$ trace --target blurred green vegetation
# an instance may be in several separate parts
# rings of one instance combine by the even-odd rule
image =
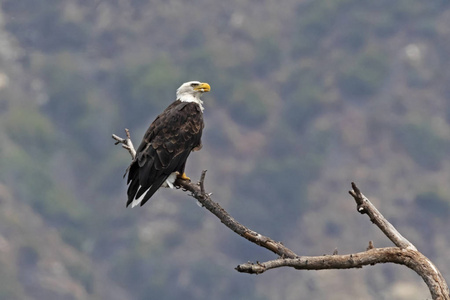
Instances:
[[[95,279],[93,274],[92,269],[91,269],[84,265],[78,264],[72,264],[74,265],[69,265],[68,264],[67,269],[71,277],[80,282],[88,293],[91,294],[94,292],[94,279]]]
[[[154,62],[143,64],[129,65],[125,70],[121,70],[117,73],[118,77],[116,81],[116,90],[118,94],[117,99],[119,102],[120,110],[126,113],[127,120],[132,126],[141,125],[142,119],[148,121],[149,112],[156,111],[160,111],[165,108],[166,104],[165,99],[175,99],[175,92],[172,86],[177,86],[180,80],[180,75],[172,62],[166,57],[162,57]]]
[[[26,151],[27,155],[38,159],[49,158],[54,151],[57,142],[56,135],[56,130],[54,124],[44,115],[35,109],[28,107],[13,107],[0,123],[8,133],[10,138],[22,148]]]
[[[280,66],[282,57],[278,44],[279,39],[275,39],[272,37],[265,37],[260,40],[255,42],[255,50],[256,54],[254,64],[255,64],[255,68],[254,72],[256,76],[262,77],[266,76],[272,72],[276,71]]]
[[[289,144],[285,142],[290,140],[280,134],[271,137],[273,144],[267,149],[271,151],[271,158],[262,158],[251,172],[236,182],[236,196],[237,210],[231,212],[238,219],[245,219],[250,228],[263,228],[269,235],[281,236],[285,227],[299,220],[309,209],[308,185],[319,176],[329,144],[330,132],[326,131],[310,133],[306,133],[301,140],[292,139]],[[267,221],[268,214],[271,220],[277,220],[278,226],[268,226]]]
[[[62,53],[42,61],[35,67],[45,81],[47,88],[49,98],[45,108],[49,115],[53,118],[60,128],[72,134],[78,133],[80,124],[83,120],[84,115],[89,109],[90,105],[88,95],[89,86],[89,82],[83,73],[77,61],[77,57],[68,52],[62,52]]]
[[[350,60],[343,68],[338,75],[338,84],[344,95],[356,97],[361,97],[373,95],[382,85],[385,80],[388,73],[388,63],[386,55],[379,51],[372,49],[363,52]]]
[[[260,127],[267,118],[269,111],[268,105],[264,101],[264,96],[257,88],[243,84],[239,84],[235,89],[229,101],[230,105],[229,111],[231,116],[234,121],[243,126],[254,128]]]
[[[449,144],[448,140],[445,139],[436,134],[428,124],[424,123],[407,123],[397,128],[395,133],[397,140],[404,148],[407,154],[417,163],[423,168],[431,170],[436,170],[440,168],[442,162],[447,156]]]
[[[12,270],[9,262],[5,262],[1,261],[0,264],[0,300],[16,300],[23,299],[25,292],[24,294],[23,288],[18,280],[16,270]]]
[[[352,0],[329,1],[325,0],[323,1],[312,1],[298,4],[297,8],[297,12],[299,16],[297,19],[297,36],[292,42],[292,55],[297,58],[303,55],[310,55],[320,47],[320,43],[328,33],[332,30],[335,23],[340,14]]]
[[[447,218],[450,212],[450,195],[446,194],[442,190],[434,189],[435,190],[430,190],[422,192],[416,195],[414,200],[415,204],[419,207],[421,211],[428,212],[434,216],[442,218]]]
[[[320,100],[323,94],[319,89],[312,86],[308,87],[304,86],[304,88],[298,91],[292,95],[292,100],[286,103],[284,110],[285,118],[287,122],[293,129],[302,131],[301,130],[305,128],[311,120],[314,120],[321,111],[322,107]]]

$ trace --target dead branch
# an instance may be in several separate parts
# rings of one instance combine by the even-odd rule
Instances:
[[[419,253],[416,251],[403,249],[394,247],[369,250],[353,254],[339,255],[309,256],[303,256],[293,259],[278,259],[256,264],[252,263],[247,263],[239,265],[235,268],[240,272],[254,274],[260,274],[270,269],[282,267],[290,267],[301,270],[343,269],[360,268],[367,265],[373,265],[379,263],[394,263],[406,265],[410,264],[412,269],[417,269],[420,265],[415,261],[418,259],[410,259]]]
[[[229,228],[246,239],[279,255],[281,258],[262,263],[247,263],[239,265],[235,268],[238,272],[253,274],[260,274],[268,270],[281,267],[290,267],[301,270],[346,269],[355,268],[382,263],[392,263],[404,265],[413,270],[422,277],[427,285],[434,300],[450,300],[450,294],[447,284],[439,271],[430,260],[417,250],[415,246],[398,232],[392,224],[387,221],[366,196],[362,194],[356,184],[352,182],[352,188],[349,192],[357,203],[357,212],[368,215],[370,219],[397,247],[381,248],[374,248],[372,240],[370,241],[366,251],[352,254],[338,255],[337,248],[332,255],[314,256],[299,256],[281,243],[247,228],[233,218],[217,203],[211,200],[211,193],[206,193],[204,183],[206,170],[202,172],[200,181],[197,185],[187,181],[178,179],[175,184],[182,189],[190,192],[192,196]],[[116,141],[116,145],[121,143],[123,148],[127,149],[134,160],[136,152],[131,141],[129,132],[126,128],[127,139],[123,139],[114,134],[113,137]]]
[[[211,196],[213,194],[204,193],[204,182],[206,170],[202,172],[200,184],[193,184],[188,181],[178,179],[175,184],[186,190],[190,191],[193,197],[199,201],[203,207],[204,207],[220,219],[220,221],[230,229],[241,236],[250,241],[275,253],[282,257],[292,258],[299,257],[294,252],[279,242],[275,242],[274,240],[249,229],[238,222],[232,217],[216,202],[212,201]]]
[[[348,192],[354,198],[357,205],[357,211],[363,214],[367,214],[372,222],[373,223],[380,228],[380,229],[396,246],[400,248],[417,250],[415,246],[400,234],[391,223],[386,220],[383,216],[377,209],[369,200],[366,196],[364,196],[354,182],[352,182],[352,190]]]
[[[431,294],[434,299],[444,300],[449,299],[449,291],[446,283],[442,276],[430,260],[418,251],[411,249],[404,249],[395,247],[372,249],[362,252],[352,254],[342,255],[308,256],[303,256],[293,259],[278,259],[260,263],[246,263],[239,265],[235,268],[238,272],[253,274],[260,274],[268,270],[281,267],[290,267],[301,270],[347,269],[356,268],[361,268],[368,265],[373,265],[381,263],[393,263],[407,266],[421,276],[429,288]]]
[[[121,143],[123,148],[128,150],[132,158],[132,160],[134,160],[136,156],[136,152],[132,142],[131,139],[131,137],[128,129],[126,127],[125,131],[127,138],[125,139],[121,138],[113,133],[112,138],[116,140],[115,146],[116,145],[120,143]]]
[[[353,190],[348,192],[354,197],[357,204],[357,211],[363,214],[367,214],[372,222],[379,227],[382,231],[397,247],[375,249],[371,240],[367,251],[353,254],[343,255],[333,255],[308,257],[304,256],[294,259],[279,259],[257,264],[249,263],[238,265],[235,269],[240,272],[254,274],[259,274],[271,269],[281,267],[292,267],[296,269],[307,270],[338,269],[361,268],[367,265],[372,265],[380,263],[392,263],[404,265],[413,270],[421,277],[427,285],[429,289],[433,299],[446,300],[450,300],[450,293],[446,282],[442,275],[439,271],[429,259],[417,250],[415,246],[398,232],[393,225],[389,223],[370,201],[367,197],[364,196],[358,188],[355,183],[352,183]]]
[[[283,245],[283,244],[249,229],[238,222],[232,217],[216,202],[212,201],[210,192],[209,194],[205,192],[204,183],[206,172],[206,170],[201,173],[201,179],[199,183],[195,184],[189,181],[177,179],[175,185],[187,191],[191,192],[191,195],[204,207],[216,216],[225,225],[230,229],[241,236],[250,241],[273,252],[281,257],[292,258],[299,257],[293,251]],[[125,139],[121,138],[116,135],[111,136],[117,141],[115,144],[123,143],[122,147],[128,150],[133,160],[136,156],[136,152],[131,141],[129,132],[127,130],[127,138]]]

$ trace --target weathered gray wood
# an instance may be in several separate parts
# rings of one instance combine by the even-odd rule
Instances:
[[[415,246],[398,232],[394,226],[388,222],[373,204],[361,192],[354,182],[352,185],[352,190],[348,192],[353,196],[357,204],[357,211],[362,214],[367,214],[371,221],[398,247],[380,248],[374,248],[373,243],[369,241],[369,246],[365,252],[343,255],[338,255],[336,249],[334,255],[312,256],[299,256],[281,243],[247,228],[238,222],[216,202],[212,201],[211,194],[206,193],[204,183],[206,172],[203,170],[199,184],[179,179],[174,183],[180,188],[187,191],[224,224],[233,231],[246,239],[279,255],[281,258],[262,263],[247,263],[236,266],[236,270],[244,273],[259,274],[271,269],[282,267],[290,267],[301,270],[346,269],[355,268],[382,263],[392,263],[404,265],[413,270],[421,277],[427,285],[434,300],[450,300],[450,293],[446,282],[442,275],[430,260],[417,250]],[[123,148],[127,149],[134,160],[136,153],[131,140],[129,132],[126,128],[127,139],[123,139],[113,134],[116,144],[121,143]]]

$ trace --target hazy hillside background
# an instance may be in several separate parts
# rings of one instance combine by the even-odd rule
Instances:
[[[143,208],[125,209],[126,184],[122,176],[130,161],[128,153],[112,143],[111,133],[123,134],[124,127],[130,128],[134,142],[138,144],[148,124],[174,99],[176,87],[187,80],[209,81],[213,91],[204,95],[206,125],[202,150],[191,155],[186,173],[196,181],[202,169],[207,169],[207,191],[240,222],[283,243],[301,255],[357,252],[364,250],[371,239],[377,247],[392,245],[367,219],[356,212],[354,202],[347,193],[353,180],[395,226],[438,266],[445,278],[450,279],[450,67],[450,2],[442,0],[369,1],[353,0],[278,1],[136,0],[1,0],[0,36],[0,299],[219,299],[273,300],[278,299],[426,299],[429,295],[426,286],[413,271],[396,265],[375,266],[360,270],[305,272],[281,268],[256,277],[237,273],[233,268],[241,262],[271,259],[275,256],[235,235],[183,191],[160,190]]]

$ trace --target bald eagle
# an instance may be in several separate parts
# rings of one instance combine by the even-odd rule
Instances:
[[[189,180],[184,171],[188,156],[193,151],[200,150],[202,145],[201,141],[202,131],[204,127],[203,116],[203,102],[199,97],[205,92],[210,92],[210,84],[197,81],[191,81],[182,84],[177,90],[177,99],[165,109],[152,123],[146,132],[136,152],[136,156],[128,169],[127,190],[128,200],[126,206],[144,205],[161,186],[173,188],[175,180],[179,178]]]

